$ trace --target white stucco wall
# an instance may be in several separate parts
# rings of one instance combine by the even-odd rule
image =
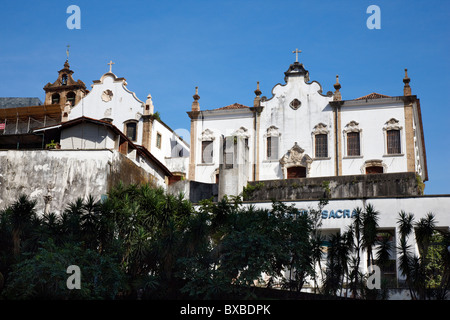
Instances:
[[[342,162],[342,175],[365,174],[364,165],[365,161],[370,160],[382,160],[386,167],[384,172],[390,173],[397,172],[407,172],[406,159],[406,152],[404,104],[401,100],[399,103],[395,103],[352,105],[347,104],[341,108],[341,126],[342,144],[341,148],[343,157]],[[387,155],[385,131],[382,129],[391,118],[398,120],[399,124],[402,128],[400,132],[401,144],[401,155]],[[359,125],[360,130],[360,144],[361,156],[347,156],[345,127],[352,121],[356,121]]]
[[[351,214],[354,209],[358,207],[363,208],[369,204],[373,206],[375,210],[379,212],[379,230],[389,230],[394,231],[395,244],[397,245],[400,238],[397,219],[399,218],[399,214],[402,210],[406,212],[414,214],[414,222],[417,222],[431,212],[435,217],[436,225],[439,229],[450,231],[450,195],[428,195],[430,196],[369,198],[367,199],[343,199],[329,200],[329,202],[323,209],[322,216],[327,217],[321,220],[322,224],[320,229],[324,235],[328,235],[338,232],[343,233],[352,222]],[[307,212],[312,209],[318,209],[318,201],[300,201],[295,201],[283,202],[288,206],[293,205],[300,211],[304,210]],[[272,202],[247,202],[242,205],[247,206],[253,205],[257,208],[272,209]],[[414,233],[408,239],[408,243],[411,247],[411,253],[419,257],[419,253]],[[361,256],[361,261],[360,268],[364,273],[368,272],[365,262],[367,258],[364,251]],[[391,258],[397,260],[397,268],[398,263],[396,250],[393,249]],[[391,299],[404,299],[401,293]],[[399,271],[396,276],[399,280],[403,279]],[[333,211],[333,215],[330,217],[331,211]],[[378,248],[374,248],[375,252]]]
[[[260,180],[281,179],[284,177],[278,160],[267,160],[267,144],[266,140],[267,134],[267,129],[272,126],[276,126],[280,134],[278,158],[280,158],[297,143],[310,158],[315,158],[314,150],[313,135],[314,127],[320,123],[326,124],[328,132],[328,159],[317,160],[312,162],[309,177],[326,176],[334,175],[335,171],[335,166],[334,157],[335,153],[334,144],[334,125],[333,112],[328,102],[333,98],[319,93],[321,86],[315,81],[306,84],[304,76],[290,76],[286,85],[277,84],[272,90],[273,97],[260,103],[264,108],[261,115],[260,140],[260,157],[261,161]],[[288,105],[295,99],[298,99],[302,104],[295,110]]]
[[[61,137],[60,144],[62,149],[114,149],[115,147],[114,135],[111,131],[104,127],[97,125],[87,123],[83,123],[72,127],[66,128],[61,131]]]
[[[78,104],[74,106],[69,115],[69,121],[77,118],[83,116],[99,120],[109,118],[113,120],[112,124],[116,126],[121,131],[125,132],[125,127],[124,123],[130,120],[137,120],[137,137],[136,144],[141,145],[142,143],[143,124],[141,117],[144,110],[143,101],[139,100],[134,93],[127,89],[125,79],[121,78],[117,78],[113,73],[107,73],[102,76],[100,80],[94,82],[91,90],[87,96],[80,100]],[[106,90],[110,90],[113,94],[110,101],[105,101],[101,98]]]
[[[249,154],[249,162],[253,164],[254,154],[254,134],[253,113],[247,108],[245,109],[203,111],[204,117],[202,121],[198,121],[196,140],[196,149],[190,151],[196,153],[197,164],[195,171],[195,180],[200,182],[211,183],[215,183],[216,179],[215,175],[220,163],[220,153],[222,149],[220,145],[221,137],[231,136],[237,131],[244,127],[247,130],[249,150],[253,150]],[[213,163],[202,163],[202,135],[206,130],[210,130],[214,139],[213,142]]]

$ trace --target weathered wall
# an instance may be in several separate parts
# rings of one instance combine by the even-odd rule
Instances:
[[[218,188],[217,184],[199,182],[195,181],[187,180],[180,180],[168,186],[167,192],[174,195],[178,195],[180,192],[184,194],[184,198],[189,200],[193,203],[197,203],[201,200],[213,198],[213,201],[217,201],[218,197]]]
[[[32,151],[14,150],[7,151],[0,151],[0,210],[5,208],[17,199],[20,194],[24,193],[37,202],[37,212],[42,213],[45,207],[44,196],[51,195],[51,200],[49,210],[58,213],[62,212],[68,203],[75,201],[79,197],[84,198],[91,194],[98,199],[121,180],[126,184],[133,183],[152,182],[154,178],[123,155],[115,151],[105,150],[39,150]]]
[[[328,196],[329,199],[343,198],[360,198],[390,196],[395,196],[418,195],[419,191],[415,173],[409,172],[407,173],[375,174],[369,175],[360,175],[338,176],[311,178],[305,178],[281,180],[272,180],[249,182],[245,192],[245,200],[272,200],[270,199],[283,200],[318,199]]]

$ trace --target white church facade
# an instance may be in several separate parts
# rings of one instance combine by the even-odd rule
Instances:
[[[76,119],[83,116],[94,119],[105,121],[112,124],[120,130],[135,144],[144,148],[148,151],[171,171],[175,173],[174,177],[185,178],[188,167],[189,151],[189,144],[186,142],[156,115],[151,95],[149,94],[145,102],[141,101],[136,94],[128,89],[126,79],[117,77],[112,71],[112,62],[109,62],[110,70],[101,76],[100,80],[94,80],[91,91],[75,105],[68,110],[66,117],[63,117],[63,121]]]
[[[222,170],[231,169],[238,159],[243,160],[238,175],[247,175],[249,181],[257,181],[369,174],[374,173],[416,172],[423,182],[428,180],[425,146],[419,98],[411,94],[408,77],[405,70],[403,95],[392,97],[376,93],[355,99],[343,100],[340,92],[341,86],[337,75],[334,92],[323,93],[321,84],[316,81],[310,81],[309,72],[296,60],[285,73],[285,84],[276,84],[273,88],[271,97],[260,96],[259,82],[255,91],[256,96],[251,107],[236,103],[232,105],[211,110],[200,110],[199,95],[195,95],[191,110],[188,114],[191,120],[191,151],[189,171],[189,179],[209,183],[219,182],[221,169],[220,165],[225,164]],[[247,181],[238,182],[236,178],[232,190],[235,195],[239,194]]]

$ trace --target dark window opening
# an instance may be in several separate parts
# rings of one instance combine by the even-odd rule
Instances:
[[[400,136],[400,130],[388,130],[387,133],[387,153],[390,154],[399,154],[401,153]]]
[[[328,157],[327,135],[328,134],[318,134],[316,135],[315,136],[315,155],[317,158],[324,157]]]
[[[350,156],[359,156],[360,154],[360,133],[358,132],[351,132],[347,133],[347,155]]]
[[[52,95],[52,104],[59,104],[60,100],[60,95],[57,93],[56,93]]]
[[[381,166],[368,166],[370,167],[366,167],[366,174],[376,174],[383,173],[383,167]]]
[[[306,177],[306,168],[301,166],[295,166],[297,167],[293,167],[287,168],[287,178],[290,179],[298,178],[302,178]]]
[[[137,123],[135,122],[130,122],[126,124],[126,135],[130,140],[135,141],[136,141],[137,131]]]
[[[73,92],[69,92],[67,95],[67,100],[70,104],[73,107],[75,104],[75,93]]]

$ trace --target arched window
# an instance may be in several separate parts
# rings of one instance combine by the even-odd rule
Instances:
[[[59,104],[60,100],[60,95],[57,93],[56,93],[52,95],[52,104]]]
[[[64,74],[61,79],[61,85],[67,85],[68,76],[65,74]]]
[[[72,107],[75,105],[75,96],[76,96],[74,92],[69,92],[66,97],[66,101],[70,103]]]

